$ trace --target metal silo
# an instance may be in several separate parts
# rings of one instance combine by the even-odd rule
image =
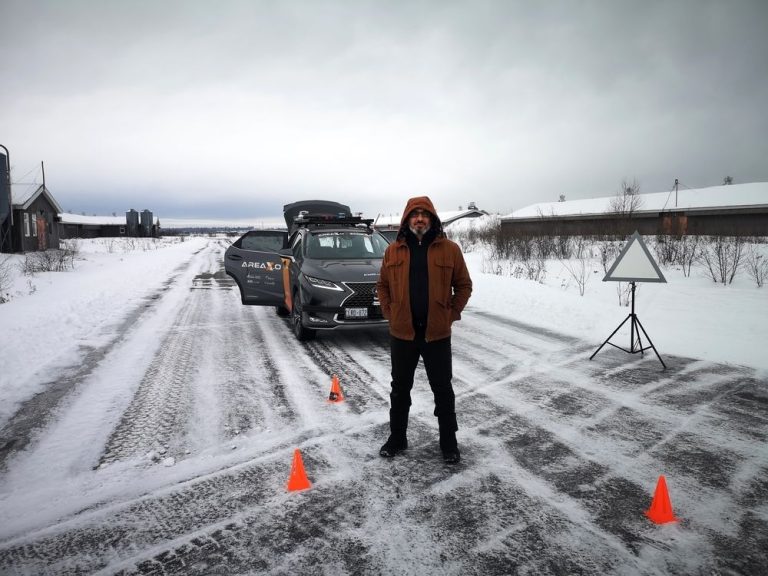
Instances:
[[[141,236],[146,237],[152,237],[153,221],[153,213],[149,210],[146,209],[141,212]]]
[[[132,237],[139,237],[139,215],[137,211],[133,209],[126,212],[127,236]]]

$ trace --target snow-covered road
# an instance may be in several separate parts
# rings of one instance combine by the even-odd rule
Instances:
[[[310,574],[634,574],[759,573],[768,563],[768,385],[754,370],[665,355],[666,372],[652,354],[642,358],[607,349],[588,361],[594,346],[576,338],[524,324],[501,311],[469,307],[453,333],[454,375],[463,461],[457,468],[441,463],[431,394],[421,367],[417,374],[407,453],[391,461],[378,458],[377,449],[386,438],[389,383],[388,335],[384,330],[323,334],[316,341],[300,344],[272,308],[242,307],[235,285],[223,274],[223,241],[210,240],[170,273],[160,288],[140,301],[110,338],[104,338],[49,388],[23,403],[2,429],[2,437],[13,438],[0,453],[0,572],[4,574],[233,574],[237,573]],[[665,474],[679,523],[657,526],[644,518],[659,474]],[[294,448],[300,448],[312,488],[302,493],[285,491]],[[346,400],[338,405],[327,402],[332,374],[338,374]]]

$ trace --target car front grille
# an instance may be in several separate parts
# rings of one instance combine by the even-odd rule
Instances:
[[[375,299],[376,291],[376,282],[348,282],[344,284],[354,292],[344,300],[342,305],[344,309],[364,307],[368,308],[368,316],[367,320],[383,318],[377,297]],[[354,321],[358,319],[350,317],[349,321]]]

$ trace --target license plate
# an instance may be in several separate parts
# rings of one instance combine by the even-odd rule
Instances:
[[[367,308],[347,308],[345,311],[345,318],[367,318],[368,314]]]

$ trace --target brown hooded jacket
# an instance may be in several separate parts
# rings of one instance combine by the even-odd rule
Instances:
[[[409,278],[410,251],[405,239],[408,216],[414,209],[424,209],[432,214],[431,226],[437,233],[435,240],[430,244],[427,251],[429,285],[427,329],[425,337],[428,342],[450,337],[452,323],[460,318],[460,314],[466,305],[472,291],[472,282],[460,248],[456,243],[445,237],[436,211],[429,197],[422,196],[409,199],[403,213],[400,231],[396,240],[386,248],[377,288],[378,296],[384,317],[389,320],[389,330],[394,337],[411,341],[416,337],[411,315]]]

